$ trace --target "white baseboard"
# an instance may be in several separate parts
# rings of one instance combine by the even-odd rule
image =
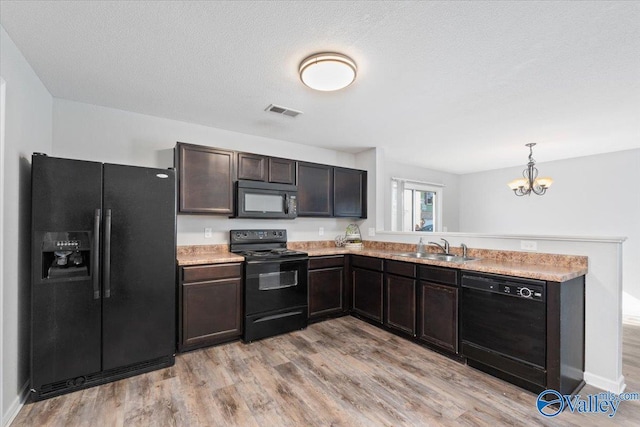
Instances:
[[[26,400],[27,396],[29,381],[26,381],[22,387],[19,394],[16,397],[7,410],[2,419],[2,426],[6,427],[10,425],[18,414],[21,408],[23,407]]]
[[[609,379],[587,372],[584,372],[584,379],[586,383],[597,388],[619,394],[623,392],[626,386],[623,375],[620,376],[617,381],[613,381]]]

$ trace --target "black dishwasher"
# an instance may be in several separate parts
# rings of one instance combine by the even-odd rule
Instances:
[[[480,275],[467,273],[462,276],[461,289],[461,322],[460,329],[462,354],[466,357],[469,365],[535,392],[544,391],[546,383],[546,282],[537,280],[519,279],[496,275]]]

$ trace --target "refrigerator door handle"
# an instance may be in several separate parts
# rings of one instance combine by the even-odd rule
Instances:
[[[93,272],[92,276],[93,292],[93,299],[100,299],[99,279],[100,280],[99,258],[100,256],[99,252],[100,248],[100,232],[101,210],[96,208],[94,219],[94,228],[93,233],[94,233],[92,261],[92,266]]]
[[[112,214],[111,209],[106,209],[105,214],[104,242],[103,267],[103,276],[104,298],[110,298],[111,294],[110,285],[110,260],[111,238],[111,222]]]

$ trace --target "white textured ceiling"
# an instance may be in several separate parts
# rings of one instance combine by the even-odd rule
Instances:
[[[539,162],[640,147],[640,2],[481,2],[254,1],[240,2],[88,2],[1,1],[0,10],[1,23],[53,96],[67,99],[311,145],[353,152],[376,146],[398,161],[459,173],[526,164],[526,142],[538,142],[534,155]],[[302,59],[319,51],[337,51],[353,57],[359,67],[357,82],[342,91],[330,93],[315,92],[300,83],[296,69]],[[295,119],[263,111],[271,103],[305,112]]]

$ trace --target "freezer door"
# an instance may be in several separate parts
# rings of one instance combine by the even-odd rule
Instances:
[[[32,161],[32,255],[31,324],[31,388],[39,391],[59,386],[58,382],[65,382],[101,371],[101,302],[99,292],[99,268],[95,237],[96,223],[95,212],[101,208],[102,164],[98,163],[55,158],[34,154]]]
[[[173,355],[175,351],[176,259],[176,207],[176,183],[174,171],[117,165],[104,164],[103,205],[104,210],[103,257],[103,370],[111,369]]]

